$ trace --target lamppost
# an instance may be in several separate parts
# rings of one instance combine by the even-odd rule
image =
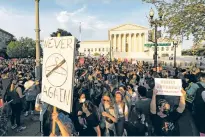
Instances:
[[[110,61],[112,61],[112,55],[113,47],[114,46],[110,45]]]
[[[152,42],[155,43],[155,47],[154,58],[153,56],[154,60],[154,66],[156,69],[157,72],[157,65],[158,67],[157,62],[157,54],[158,56],[157,51],[157,44],[158,46],[157,38],[158,40],[157,33],[158,27],[161,27],[162,23],[162,19],[163,15],[161,11],[161,9],[158,13],[159,19],[153,19],[154,17],[154,10],[151,8],[149,15],[150,17],[150,24],[152,28],[154,25],[155,31],[155,40]]]
[[[40,62],[41,64],[40,59],[40,32],[39,23],[40,25],[39,20],[39,1],[41,0],[35,0],[35,13],[36,21],[35,19],[36,23],[36,30],[35,28],[36,36],[36,77],[37,79],[41,79],[41,66]]]
[[[176,68],[176,49],[178,46],[178,41],[173,41],[174,49],[174,68]]]

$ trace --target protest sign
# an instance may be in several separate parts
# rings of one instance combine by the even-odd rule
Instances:
[[[80,64],[83,65],[84,63],[84,58],[81,58],[80,60]]]
[[[179,96],[183,95],[181,93],[182,87],[182,83],[181,79],[167,79],[159,78],[155,78],[155,88],[158,92],[157,91],[157,95],[162,95],[175,96]]]
[[[75,49],[76,41],[75,37],[71,36],[67,37],[55,37],[44,39],[43,65],[42,87],[42,101],[43,101],[54,106],[63,110],[69,113],[72,111],[72,107],[73,87],[74,78],[73,74],[75,61]]]

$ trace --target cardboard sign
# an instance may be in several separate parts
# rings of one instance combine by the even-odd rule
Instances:
[[[180,79],[167,79],[159,78],[155,78],[155,88],[158,92],[157,95],[163,95],[176,96],[180,96],[183,94],[181,93],[182,87],[182,80]]]
[[[75,37],[71,36],[72,37],[57,37],[49,38],[44,40],[43,70],[42,83],[42,101],[61,109],[69,113],[72,111],[73,90],[74,76],[73,74],[75,61],[75,54],[76,48],[75,50],[76,41]]]

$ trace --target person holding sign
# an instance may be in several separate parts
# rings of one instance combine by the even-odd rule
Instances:
[[[170,105],[166,100],[162,99],[160,99],[157,103],[156,100],[157,90],[155,89],[153,93],[152,100],[150,106],[151,117],[152,123],[154,127],[154,134],[157,136],[180,136],[178,121],[178,120],[182,114],[185,108],[185,97],[186,93],[183,89],[182,91],[181,89],[182,95],[180,98],[180,100],[179,105],[177,109],[171,112],[170,111]]]
[[[57,111],[56,113],[53,113],[52,116],[53,121],[55,121],[55,122],[58,126],[60,130],[61,136],[71,136],[70,133],[69,133],[67,128],[61,120],[59,119]],[[52,133],[50,135],[51,136],[57,136]]]

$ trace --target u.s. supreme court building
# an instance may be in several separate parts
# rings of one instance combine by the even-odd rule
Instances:
[[[149,29],[145,27],[133,24],[124,24],[119,26],[112,28],[108,30],[108,40],[100,41],[82,41],[80,47],[79,52],[84,54],[87,55],[94,55],[98,54],[103,55],[110,55],[110,51],[111,53],[111,57],[114,58],[119,58],[124,59],[122,58],[133,59],[153,59],[154,49],[154,43],[149,42],[148,39],[148,33]],[[158,57],[170,57],[174,55],[174,50],[173,41],[171,41],[167,39],[160,38],[159,40],[158,38]],[[181,56],[181,44],[179,44],[176,50],[176,56]]]

